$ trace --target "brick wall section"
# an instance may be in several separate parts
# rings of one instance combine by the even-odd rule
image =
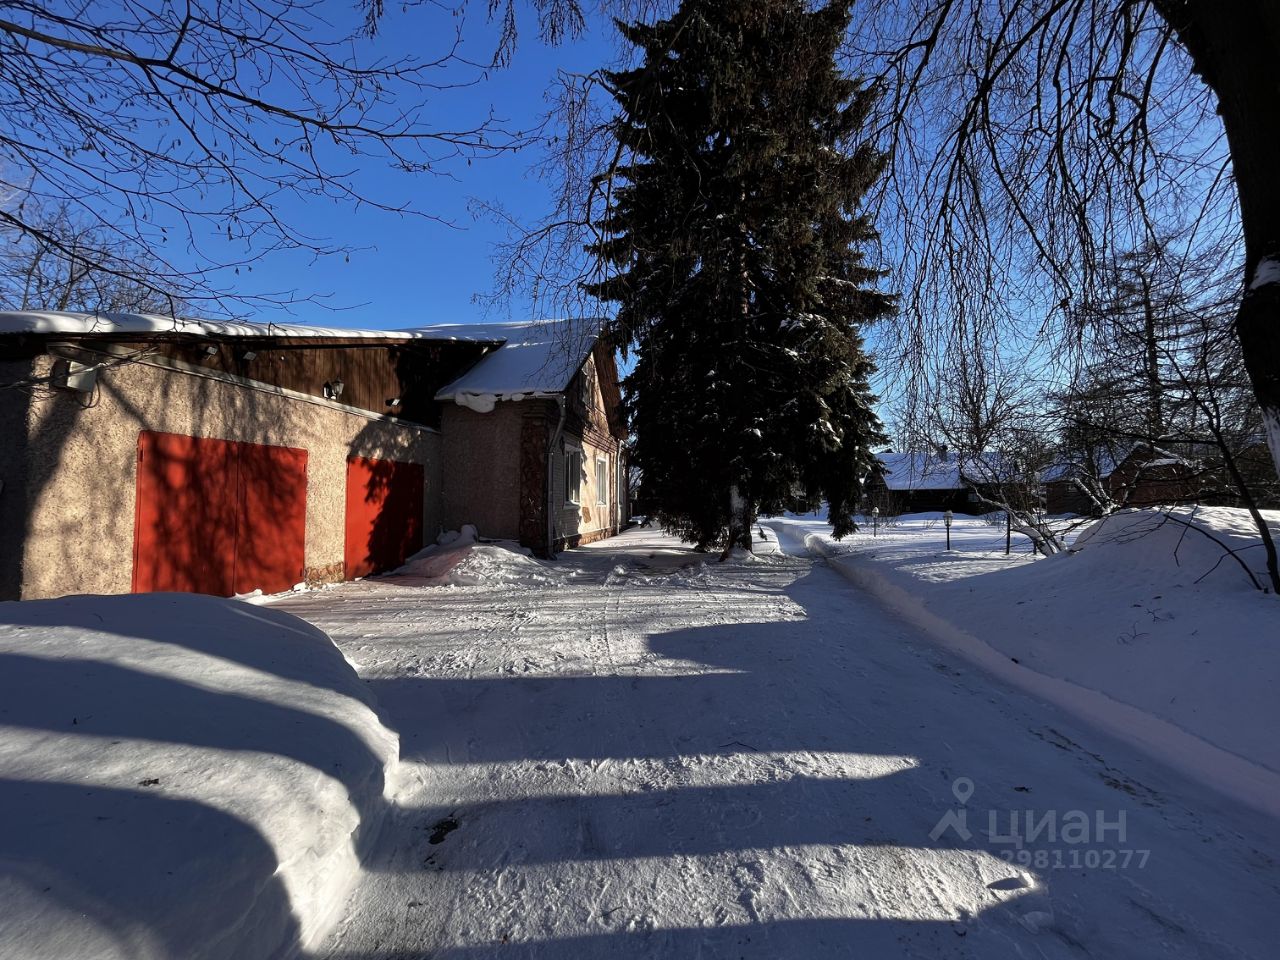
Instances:
[[[445,529],[458,529],[465,523],[474,524],[482,537],[517,540],[521,538],[521,443],[523,418],[528,408],[527,402],[499,402],[491,412],[479,413],[455,404],[446,404],[442,413],[443,457],[445,472],[443,479],[443,521]]]
[[[545,402],[529,402],[521,422],[520,453],[520,543],[539,552],[545,552],[547,536],[546,522],[547,508],[546,473],[548,462],[548,447],[555,424]],[[555,416],[558,420],[558,409]]]

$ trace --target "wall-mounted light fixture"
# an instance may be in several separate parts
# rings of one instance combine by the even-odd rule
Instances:
[[[389,406],[400,406],[402,402],[400,397],[394,397],[387,400],[386,403]]]
[[[78,393],[92,393],[96,386],[96,380],[99,366],[86,364],[60,357],[53,362],[49,384],[55,389]]]
[[[211,357],[216,356],[219,352],[219,346],[212,344],[210,344],[204,347],[204,354]]]
[[[345,385],[341,379],[336,379],[326,382],[323,386],[323,395],[326,399],[333,400],[339,399],[344,389]]]
[[[242,353],[242,360],[246,361],[250,361],[254,360],[257,356],[256,351],[249,350]]]

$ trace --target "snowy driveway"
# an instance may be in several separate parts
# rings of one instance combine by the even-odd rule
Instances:
[[[365,856],[365,874],[323,956],[336,960],[436,957],[795,957],[1273,957],[1280,938],[1280,827],[1184,781],[1114,741],[970,669],[914,634],[819,561],[794,555],[720,566],[643,530],[566,554],[539,576],[516,573],[473,587],[432,587],[382,580],[287,599],[277,605],[328,630],[370,684],[387,724],[401,733],[402,778],[384,834]]]

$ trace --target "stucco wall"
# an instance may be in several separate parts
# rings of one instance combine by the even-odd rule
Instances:
[[[344,548],[346,461],[349,455],[417,462],[426,465],[424,537],[430,543],[440,526],[440,435],[434,431],[360,416],[341,409],[138,362],[100,373],[94,395],[59,393],[31,400],[27,416],[28,444],[25,488],[27,521],[22,564],[22,596],[32,598],[78,593],[122,593],[131,587],[138,433],[143,429],[204,437],[305,448],[308,452],[306,560],[309,578],[341,579]],[[36,359],[36,374],[47,371],[53,360],[47,356]]]
[[[609,433],[604,401],[594,369],[594,360],[589,358],[584,365],[585,381],[591,388],[581,427],[566,431],[563,448],[553,459],[555,502],[557,509],[557,539],[594,539],[613,530],[617,525],[617,470],[619,442]],[[582,454],[582,470],[580,498],[576,504],[565,500],[565,475],[568,447],[580,447]],[[607,465],[605,497],[600,498],[596,482],[595,461],[603,458]]]
[[[520,539],[520,464],[521,428],[525,403],[539,401],[499,402],[493,411],[482,413],[448,403],[442,413],[443,461],[448,465],[443,480],[443,522],[445,529],[457,529],[464,523],[474,524],[482,537]]]
[[[557,537],[570,537],[608,530],[617,524],[613,518],[617,498],[616,489],[616,453],[587,439],[571,435],[566,437],[566,445],[580,447],[583,455],[580,497],[577,504],[567,502],[564,497],[567,456],[562,453],[554,458],[556,503],[559,509]],[[603,505],[599,501],[595,472],[596,458],[604,459],[607,464],[607,487]]]

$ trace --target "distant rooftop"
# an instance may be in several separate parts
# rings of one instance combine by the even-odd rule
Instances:
[[[885,469],[884,480],[889,490],[899,491],[960,489],[963,485],[960,478],[959,463],[955,457],[944,457],[923,453],[881,453],[876,456]]]
[[[956,490],[965,488],[968,481],[979,484],[998,482],[1014,479],[1017,475],[997,452],[988,452],[975,455],[940,454],[913,452],[894,453],[888,452],[875,455],[885,469],[884,481],[889,491]]]

